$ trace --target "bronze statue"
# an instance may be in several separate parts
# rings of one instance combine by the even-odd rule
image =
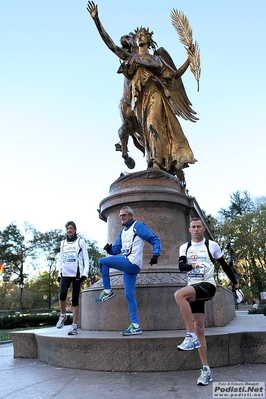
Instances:
[[[120,143],[116,144],[116,149],[121,151],[126,164],[130,168],[134,168],[135,164],[134,160],[128,156],[127,142],[130,135],[136,147],[146,154],[148,168],[157,167],[182,179],[184,175],[182,169],[196,162],[193,153],[185,136],[176,115],[193,122],[197,120],[195,113],[191,108],[191,104],[186,94],[181,77],[190,65],[195,52],[195,45],[190,42],[187,49],[189,57],[181,67],[177,69],[172,59],[166,50],[161,47],[156,50],[157,45],[152,37],[154,33],[145,28],[137,28],[134,34],[122,36],[121,41],[122,47],[116,45],[104,29],[98,16],[98,6],[89,0],[87,8],[103,40],[110,50],[116,54],[122,61],[118,71],[124,75],[124,91],[121,103],[121,111],[123,124],[119,130]],[[149,54],[149,49],[153,49],[153,54]]]
[[[120,102],[121,117],[122,121],[122,125],[118,131],[120,142],[115,145],[117,151],[122,151],[122,156],[126,165],[132,170],[135,166],[135,162],[132,158],[128,156],[128,139],[130,135],[133,140],[134,145],[145,155],[145,143],[142,131],[142,128],[136,117],[136,116],[131,107],[131,97],[132,91],[131,80],[124,77],[124,85],[123,96]],[[130,32],[129,34],[121,37],[120,41],[122,48],[128,52],[133,53],[138,53],[138,48],[134,33]]]

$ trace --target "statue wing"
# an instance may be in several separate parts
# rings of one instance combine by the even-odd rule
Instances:
[[[192,122],[196,122],[199,118],[195,117],[196,113],[191,107],[192,105],[187,96],[181,77],[174,80],[173,85],[168,85],[168,89],[171,95],[172,100],[172,104],[175,114],[182,117],[183,119],[188,120]],[[161,47],[156,50],[154,54],[162,57],[165,62],[175,70],[177,69],[169,53],[162,47]]]

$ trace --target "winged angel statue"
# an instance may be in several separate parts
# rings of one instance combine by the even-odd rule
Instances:
[[[137,28],[134,33],[122,36],[120,40],[121,46],[116,45],[104,29],[98,16],[98,6],[89,0],[87,8],[103,40],[110,50],[120,58],[121,62],[118,72],[124,74],[124,91],[120,104],[122,123],[119,133],[120,143],[116,144],[116,149],[121,152],[126,164],[132,170],[135,166],[135,162],[128,154],[128,139],[130,135],[136,147],[146,155],[148,168],[157,167],[182,179],[183,173],[182,169],[196,162],[192,151],[179,123],[177,116],[193,122],[198,120],[184,89],[181,77],[189,66],[198,81],[200,74],[199,60],[200,61],[198,46],[192,43],[192,35],[186,17],[181,13],[173,10],[171,14],[172,21],[188,53],[188,58],[181,67],[177,69],[170,55],[163,47],[157,49],[157,43],[152,39],[153,33],[147,28]],[[148,53],[151,48],[154,54]]]

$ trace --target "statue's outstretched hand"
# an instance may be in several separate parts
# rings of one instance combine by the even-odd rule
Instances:
[[[88,1],[87,8],[88,11],[93,19],[97,18],[98,16],[98,6],[92,1]]]

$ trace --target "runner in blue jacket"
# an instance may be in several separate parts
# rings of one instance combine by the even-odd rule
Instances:
[[[120,209],[119,216],[124,227],[120,232],[114,244],[107,244],[104,248],[109,255],[123,255],[121,256],[110,256],[100,259],[98,263],[102,274],[103,285],[104,289],[101,293],[99,297],[95,299],[95,303],[102,303],[109,299],[114,298],[115,294],[111,288],[109,272],[110,268],[122,271],[125,290],[125,296],[127,300],[131,324],[126,330],[120,331],[123,336],[142,334],[139,324],[137,309],[137,303],[135,293],[135,289],[137,276],[142,267],[143,249],[145,241],[153,245],[153,255],[150,261],[150,265],[157,264],[157,262],[162,250],[160,238],[153,232],[142,222],[134,220],[133,215],[133,211],[129,206],[125,206]]]

